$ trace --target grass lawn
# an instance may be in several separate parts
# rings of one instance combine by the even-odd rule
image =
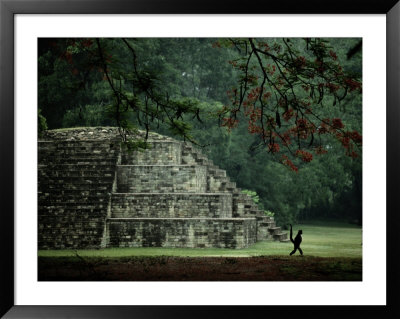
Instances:
[[[303,242],[301,246],[305,256],[326,257],[345,257],[362,258],[362,228],[354,225],[328,222],[321,223],[315,222],[301,225],[294,225],[294,237],[299,229],[303,229]],[[78,254],[83,257],[122,257],[145,256],[169,256],[192,257],[209,257],[213,256],[236,257],[267,256],[287,256],[293,248],[292,242],[285,243],[270,241],[263,241],[245,249],[233,249],[199,248],[195,249],[189,248],[160,248],[156,247],[146,248],[112,248],[93,250],[77,250]],[[62,257],[75,256],[75,250],[38,250],[38,257]],[[296,255],[300,254],[296,251]]]

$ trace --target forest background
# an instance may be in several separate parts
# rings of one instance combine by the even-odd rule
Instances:
[[[279,73],[274,66],[274,59],[262,69],[257,68],[256,49],[250,45],[256,42],[266,52],[282,60],[293,61],[295,75],[287,83],[295,83],[304,70],[317,70],[322,78],[326,77],[322,67],[331,68],[338,63],[345,73],[360,81],[362,74],[362,55],[359,38],[308,39],[257,39],[253,40],[200,38],[78,39],[39,39],[38,65],[39,77],[38,97],[39,136],[44,129],[90,126],[120,126],[127,130],[146,129],[179,139],[189,139],[196,142],[214,163],[224,169],[237,186],[247,191],[267,214],[274,214],[277,224],[284,227],[291,223],[303,222],[312,219],[344,221],[362,225],[362,151],[350,154],[337,134],[321,134],[321,124],[314,127],[290,159],[282,160],[293,154],[284,155],[284,147],[259,134],[245,104],[242,112],[234,112],[235,98],[231,96],[245,87],[247,98],[263,79],[262,72],[267,71],[271,78],[276,77],[276,82],[266,83],[272,95],[279,91]],[[357,82],[347,80],[346,94],[339,94],[339,84],[327,83],[323,86],[315,85],[318,92],[311,96],[312,106],[319,118],[340,119],[340,128],[345,127],[348,132],[362,132],[362,94]],[[268,120],[274,129],[285,125],[292,109],[280,99],[277,108]],[[168,119],[150,109],[161,100],[173,107],[175,119]],[[303,91],[300,86],[292,88],[291,96],[300,96],[312,91],[303,86]],[[315,151],[310,161],[304,155],[310,153],[302,150],[311,148]],[[123,108],[122,96],[126,98],[129,107]],[[318,58],[314,59],[315,54],[324,56],[324,64]],[[249,69],[254,73],[254,79],[249,76]]]

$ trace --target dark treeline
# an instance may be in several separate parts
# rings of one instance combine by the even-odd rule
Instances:
[[[348,38],[315,40],[305,39],[257,39],[253,40],[194,38],[92,39],[47,39],[39,39],[39,92],[39,130],[83,126],[119,126],[127,130],[144,129],[196,142],[215,163],[225,170],[238,187],[255,192],[258,196],[258,204],[266,211],[273,212],[278,223],[283,226],[306,219],[337,219],[362,224],[362,154],[360,145],[350,146],[345,134],[352,133],[356,141],[362,130],[361,78],[361,49],[346,58],[360,43],[359,39]],[[296,148],[292,150],[281,136],[279,129],[293,132],[292,140],[297,136]],[[253,120],[259,109],[262,125],[269,125],[261,133]],[[311,112],[317,112],[315,119],[328,119],[318,123],[305,120]],[[299,117],[307,123],[309,130],[299,131]],[[325,123],[340,123],[325,130],[332,134],[321,134]],[[310,112],[305,111],[295,103],[310,106]],[[248,102],[257,93],[250,110]],[[297,132],[290,125],[291,121],[297,125]],[[260,58],[258,53],[266,53]]]

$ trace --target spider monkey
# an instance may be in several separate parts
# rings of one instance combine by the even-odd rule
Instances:
[[[294,244],[294,248],[292,252],[291,251],[290,256],[294,254],[297,250],[297,248],[302,256],[303,254],[303,252],[301,248],[300,249],[300,245],[302,241],[302,230],[299,230],[297,235],[296,236],[294,240],[293,241],[293,236],[292,225],[290,224],[289,223],[290,227],[290,239],[293,244]]]

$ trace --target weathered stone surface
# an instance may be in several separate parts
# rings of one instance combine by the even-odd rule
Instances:
[[[205,192],[207,187],[206,180],[206,176],[207,172],[206,167],[194,165],[117,165],[117,191],[120,193],[133,193],[140,192],[159,193],[182,192],[196,193],[199,192]]]
[[[202,248],[214,247],[223,248],[244,248],[256,242],[256,222],[255,218],[244,219],[202,218],[172,218],[168,219],[164,218],[137,218],[132,219],[112,219],[108,220],[109,227],[107,237],[107,245],[114,247],[179,247]]]
[[[225,171],[218,168],[191,144],[182,142],[151,132],[147,141],[151,148],[144,151],[127,152],[121,145],[121,139],[117,128],[106,127],[47,131],[39,142],[38,195],[39,249],[122,247],[206,247],[239,248],[247,247],[259,240],[271,239],[286,240],[287,235],[276,226],[272,218],[263,215],[249,196],[243,194],[227,176]],[[138,132],[133,138],[144,138],[145,132]]]
[[[199,193],[195,194],[189,193],[124,193],[114,193],[111,199],[111,217],[116,218],[184,218],[232,218],[232,195],[225,193]]]
[[[150,144],[150,148],[145,150],[141,150],[130,152],[122,152],[121,164],[126,165],[141,165],[139,164],[153,165],[157,164],[162,165],[177,165],[181,164],[182,160],[181,158],[182,154],[182,144],[177,141],[163,141],[151,140],[147,142]]]

